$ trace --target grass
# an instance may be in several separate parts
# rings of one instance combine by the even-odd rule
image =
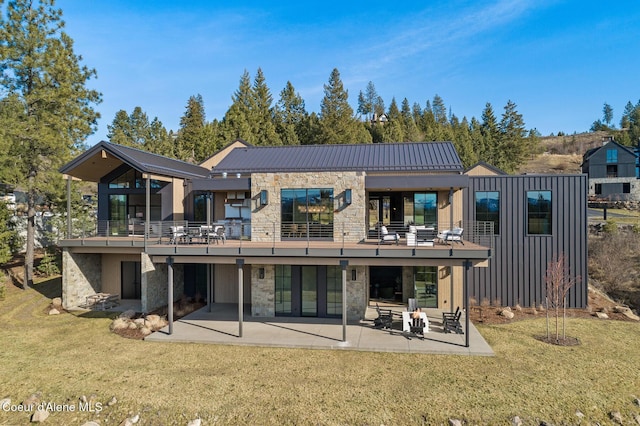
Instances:
[[[102,425],[119,424],[127,417],[140,413],[140,424],[167,425],[182,424],[199,417],[204,424],[365,425],[446,424],[449,418],[458,418],[469,424],[509,424],[516,414],[527,425],[539,424],[542,420],[556,424],[579,424],[576,409],[585,414],[584,422],[608,424],[610,411],[619,411],[630,425],[640,409],[633,401],[640,391],[635,377],[640,360],[640,323],[571,319],[567,325],[568,335],[580,338],[581,346],[560,347],[542,343],[534,338],[547,330],[544,319],[477,327],[496,353],[496,357],[480,357],[377,353],[146,342],[122,338],[109,332],[110,317],[100,313],[45,315],[49,299],[59,291],[59,279],[44,282],[25,292],[9,284],[5,300],[0,303],[2,323],[2,367],[0,371],[0,398],[9,397],[15,405],[38,391],[46,402],[76,405],[83,394],[103,404],[101,412],[52,412],[47,424],[80,424],[93,419]],[[28,424],[29,414],[0,411],[0,424]],[[118,401],[114,406],[105,405],[114,395]]]

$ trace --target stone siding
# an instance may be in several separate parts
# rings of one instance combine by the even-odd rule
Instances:
[[[368,279],[367,275],[368,267],[360,265],[356,266],[347,266],[347,320],[352,321],[362,320],[364,319],[367,306],[367,287]],[[356,280],[351,280],[352,276],[351,271],[355,269],[356,273]]]
[[[263,265],[257,264],[251,266],[251,300],[252,316],[257,317],[271,317],[275,316],[275,265]],[[264,279],[259,278],[260,268],[264,268]]]
[[[154,264],[148,254],[142,252],[141,257],[141,303],[143,312],[149,312],[168,304],[168,293],[167,289],[168,279],[168,266],[165,264]],[[180,264],[174,264],[174,301],[180,300],[183,296],[184,290],[184,267]]]
[[[365,176],[363,172],[288,173],[284,172],[279,174],[265,173],[252,173],[251,178],[252,210],[251,216],[252,234],[251,241],[280,241],[281,229],[281,189],[333,188],[334,202],[334,241],[357,242],[365,238],[366,199],[365,188]],[[259,196],[261,190],[267,190],[269,202],[266,206],[259,206]],[[352,189],[352,202],[348,206],[344,200],[345,189]]]
[[[62,290],[63,308],[68,309],[84,305],[88,296],[102,291],[102,287],[101,254],[71,253],[65,248],[62,253],[62,266],[63,270],[62,285]]]

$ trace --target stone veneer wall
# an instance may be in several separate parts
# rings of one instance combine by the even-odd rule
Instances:
[[[277,174],[265,173],[253,173],[251,177],[252,213],[251,212],[252,241],[274,241],[280,241],[281,207],[281,189],[332,188],[334,200],[334,241],[342,241],[344,228],[344,240],[350,242],[358,242],[365,238],[366,234],[365,218],[366,214],[365,174],[360,172],[290,173],[285,172]],[[269,203],[265,206],[259,206],[257,202],[261,190],[268,190]],[[352,189],[352,202],[349,206],[344,204],[344,193],[346,189]],[[275,223],[275,236],[273,235],[274,229]]]
[[[251,272],[252,289],[251,298],[252,316],[257,317],[271,317],[275,316],[275,265],[265,265],[253,264]],[[364,266],[348,266],[347,271],[347,320],[352,321],[364,319],[366,308],[367,299],[366,288],[367,278],[366,274],[367,268]],[[261,267],[265,269],[264,279],[259,279],[259,271]],[[351,270],[356,269],[356,280],[351,281]]]
[[[168,294],[167,290],[168,276],[168,268],[166,264],[154,264],[148,254],[142,252],[141,257],[141,303],[143,312],[149,312],[168,304]],[[181,299],[184,292],[184,268],[182,264],[173,264],[174,274],[174,301]]]
[[[83,305],[86,301],[86,297],[101,291],[102,287],[101,254],[71,253],[65,248],[62,253],[62,267],[64,272],[62,278],[62,290],[63,308],[68,309]]]
[[[616,178],[589,178],[589,196],[593,196],[614,201],[620,200],[629,201],[640,201],[640,185],[635,177],[620,177]],[[630,183],[630,193],[624,194],[625,193],[613,194],[595,194],[595,184],[602,184],[603,186],[609,184],[622,184],[625,183]]]

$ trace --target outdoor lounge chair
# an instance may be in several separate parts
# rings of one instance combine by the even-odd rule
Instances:
[[[184,242],[187,236],[185,232],[184,226],[171,226],[170,229],[170,243],[175,244],[179,242]]]
[[[380,308],[376,302],[376,309],[378,316],[374,321],[374,326],[377,328],[383,328],[392,329],[393,318],[393,314],[391,309],[384,309]]]
[[[380,243],[391,242],[395,242],[397,246],[398,245],[400,237],[398,233],[390,234],[386,226],[382,225],[380,229],[381,235]]]
[[[456,317],[459,313],[460,311],[460,307],[458,306],[455,311],[456,312],[450,313],[452,312],[442,312],[443,321],[443,325],[447,319],[451,319]]]
[[[447,318],[443,320],[443,327],[445,333],[449,333],[454,332],[458,334],[463,334],[461,323],[460,324],[461,311],[458,311],[456,315],[452,317]]]
[[[221,240],[223,244],[226,242],[226,238],[225,227],[221,225],[220,226],[216,226],[215,230],[213,235],[212,235],[217,245]]]
[[[424,330],[425,324],[423,319],[421,318],[412,318],[409,322],[409,333],[414,336],[424,339]]]
[[[449,242],[456,242],[460,243],[464,245],[462,238],[463,232],[463,228],[457,227],[452,230],[444,230],[437,235],[437,240],[438,239],[444,243]]]

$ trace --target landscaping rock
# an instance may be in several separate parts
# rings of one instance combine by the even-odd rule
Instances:
[[[128,327],[130,329],[136,329],[138,328],[137,324],[136,324],[133,322],[129,322]]]
[[[120,423],[120,426],[131,426],[139,422],[140,417],[137,413],[136,415],[131,417],[127,418]]]
[[[36,405],[40,402],[41,394],[42,393],[38,392],[31,395],[25,400],[23,401],[21,405],[25,406],[30,405]]]
[[[156,331],[166,326],[167,322],[164,318],[159,316],[159,315],[152,314],[147,316],[146,319],[145,325],[149,328],[154,331]]]
[[[609,317],[607,313],[603,312],[596,312],[596,316],[600,319],[608,319]]]
[[[575,415],[579,418],[581,419],[584,418],[585,415],[579,410],[576,410],[576,411]]]
[[[145,319],[143,318],[138,318],[133,320],[133,322],[139,327],[140,327],[144,326],[145,322]]]
[[[504,317],[508,319],[513,319],[515,315],[509,308],[507,309],[502,310],[500,314]]]
[[[115,396],[114,396],[107,402],[107,406],[112,406],[116,404],[117,402],[117,400]]]
[[[52,305],[55,307],[62,307],[62,299],[60,297],[56,297],[52,299]]]
[[[515,426],[522,426],[523,423],[519,416],[515,416],[512,420],[512,425]]]
[[[640,424],[640,415],[636,414],[634,418],[634,419],[639,426]]]
[[[144,326],[140,328],[140,332],[143,336],[147,336],[151,334],[152,332],[152,330],[147,327]]]
[[[640,398],[635,397],[634,400],[635,405],[640,406]]]
[[[39,409],[35,411],[31,417],[31,422],[34,423],[40,422],[44,422],[49,416],[50,415],[48,411],[40,409]]]
[[[117,318],[112,322],[111,326],[111,330],[121,330],[129,328],[129,324],[130,324],[129,320],[125,318]]]
[[[462,426],[462,422],[460,420],[456,419],[449,419],[449,426]]]
[[[95,421],[89,421],[85,423],[81,426],[101,426],[100,423],[99,423]]]
[[[57,309],[55,308],[51,308],[53,309],[49,310],[48,315],[59,315],[60,313],[61,312]]]
[[[198,419],[191,420],[187,425],[188,426],[201,426],[201,419],[198,418]]]
[[[623,424],[623,421],[621,413],[617,411],[615,411],[610,413],[610,417],[615,423],[619,424]]]

